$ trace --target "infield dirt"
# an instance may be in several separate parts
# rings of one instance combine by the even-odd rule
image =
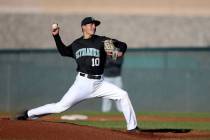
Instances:
[[[68,123],[63,123],[53,122],[57,118],[49,117],[41,120],[33,121],[23,121],[11,120],[5,117],[0,120],[0,139],[7,140],[15,139],[16,140],[61,140],[59,139],[82,140],[96,139],[105,140],[135,140],[139,139],[144,140],[157,140],[176,139],[180,140],[187,139],[206,139],[204,140],[210,139],[210,132],[187,130],[179,131],[170,129],[166,130],[143,130],[139,133],[133,134],[126,132],[126,130],[115,130],[88,126],[84,126]]]

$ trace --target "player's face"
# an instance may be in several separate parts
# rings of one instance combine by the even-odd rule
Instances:
[[[90,35],[90,36],[95,34],[96,30],[96,27],[94,23],[90,23],[82,26],[83,32],[84,34],[89,35]]]

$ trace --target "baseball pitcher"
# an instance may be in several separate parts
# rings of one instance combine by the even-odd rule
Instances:
[[[128,95],[127,92],[108,82],[104,81],[103,75],[106,58],[107,56],[111,56],[115,60],[118,56],[118,49],[124,53],[127,47],[123,42],[117,40],[113,40],[107,37],[95,35],[96,30],[96,26],[98,26],[101,22],[91,17],[85,17],[81,22],[81,26],[83,35],[72,43],[67,46],[63,43],[59,34],[60,29],[57,25],[53,25],[52,33],[58,50],[61,55],[75,59],[77,66],[77,71],[78,73],[75,80],[73,84],[65,94],[60,101],[32,109],[26,111],[22,114],[16,117],[20,120],[34,119],[42,116],[48,114],[56,113],[60,113],[64,111],[83,100],[98,97],[110,99],[114,100],[119,102],[127,124],[127,130],[130,132],[139,132],[139,128],[137,127],[137,123],[136,116]]]

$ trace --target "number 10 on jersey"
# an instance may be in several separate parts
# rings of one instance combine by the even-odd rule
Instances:
[[[92,67],[99,66],[100,64],[100,58],[92,58]]]

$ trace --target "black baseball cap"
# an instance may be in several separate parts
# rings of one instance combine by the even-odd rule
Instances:
[[[101,22],[97,20],[92,17],[85,17],[81,22],[81,26],[91,23],[95,23],[96,26],[100,25]]]

